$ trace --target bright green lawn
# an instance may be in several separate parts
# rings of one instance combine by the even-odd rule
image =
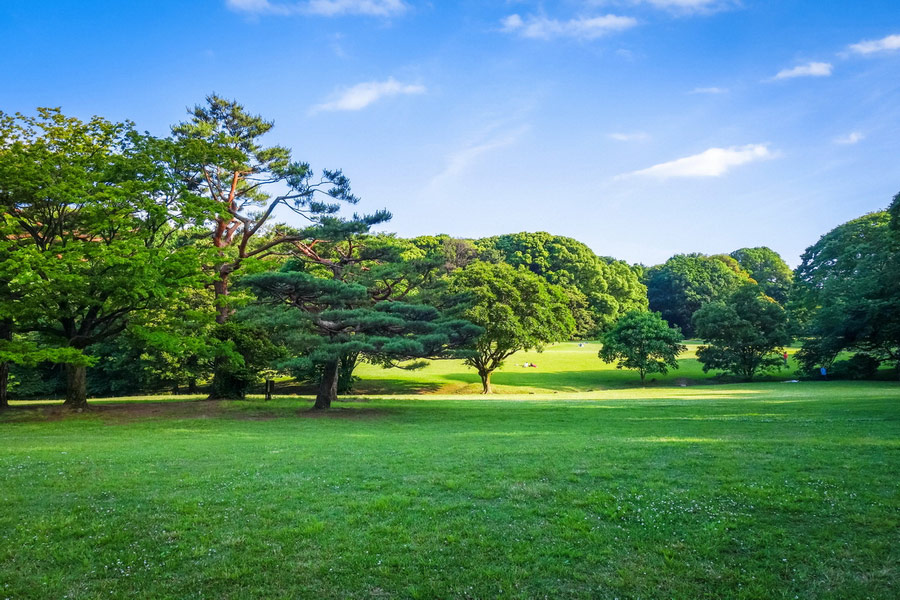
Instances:
[[[616,369],[615,365],[602,362],[597,355],[601,345],[597,342],[584,342],[582,347],[577,341],[551,345],[545,352],[520,352],[509,358],[503,367],[493,374],[492,383],[495,391],[506,394],[554,392],[583,392],[613,388],[641,386],[637,371]],[[424,370],[406,371],[399,369],[387,369],[364,363],[355,372],[360,379],[355,391],[364,394],[394,393],[398,391],[413,393],[473,394],[481,391],[480,379],[474,370],[463,365],[460,361],[432,361]],[[699,343],[687,343],[689,349],[679,357],[679,369],[669,371],[668,375],[650,374],[646,377],[650,385],[688,385],[717,383],[714,374],[703,373],[702,366],[694,356]],[[794,378],[797,364],[789,359],[789,368],[758,379],[781,381]],[[538,364],[537,368],[522,366],[526,363]],[[797,348],[790,348],[788,353],[793,354]]]
[[[16,408],[0,416],[0,598],[835,598],[897,598],[900,520],[897,475],[900,470],[900,386],[895,383],[810,382],[608,390],[589,393],[481,397],[443,396],[379,398],[343,403],[329,415],[309,414],[310,401],[284,397],[272,402],[96,402],[92,412],[58,418],[58,407]]]

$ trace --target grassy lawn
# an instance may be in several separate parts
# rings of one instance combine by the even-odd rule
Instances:
[[[506,394],[568,392],[583,392],[617,388],[640,387],[640,380],[636,371],[615,369],[615,365],[602,362],[597,356],[601,343],[588,341],[583,343],[573,342],[554,344],[542,352],[521,352],[514,355],[491,377],[495,391]],[[461,361],[431,361],[425,369],[417,371],[405,371],[401,369],[385,369],[364,363],[355,372],[361,379],[355,391],[364,394],[380,394],[400,391],[412,393],[475,394],[481,391],[480,379],[474,370],[463,365]],[[651,386],[713,384],[719,381],[711,374],[704,373],[694,354],[700,343],[688,342],[688,351],[679,356],[679,369],[669,371],[667,375],[651,374],[646,378]],[[762,381],[781,381],[794,378],[798,364],[791,358],[787,369],[758,378]],[[526,363],[537,364],[536,368],[522,366]],[[798,348],[787,349],[792,355]]]
[[[88,414],[60,415],[57,406],[17,407],[0,415],[0,598],[724,598],[897,598],[900,518],[897,477],[900,466],[900,385],[886,382],[631,387],[575,393],[564,388],[589,385],[566,369],[561,356],[554,384],[542,381],[535,395],[374,397],[344,402],[328,415],[311,414],[309,399],[215,403],[187,399],[96,401]],[[551,373],[550,353],[534,358],[540,373]]]

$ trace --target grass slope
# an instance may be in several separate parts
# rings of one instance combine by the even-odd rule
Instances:
[[[493,374],[492,383],[496,391],[503,394],[569,392],[583,392],[615,388],[641,386],[637,371],[616,369],[615,365],[602,362],[597,356],[602,344],[596,342],[565,342],[550,346],[543,352],[519,352],[512,356]],[[367,364],[360,365],[355,373],[360,379],[354,391],[363,394],[410,393],[473,394],[481,392],[480,379],[474,370],[463,365],[461,361],[440,360],[431,362],[426,368],[415,371],[405,371],[401,369],[387,369]],[[690,385],[719,383],[711,374],[704,373],[695,353],[699,343],[687,343],[688,351],[679,356],[679,369],[669,371],[667,375],[649,374],[647,378],[650,385]],[[759,378],[764,381],[792,379],[798,365],[791,359],[788,368]],[[537,364],[537,368],[522,366],[526,363]],[[792,354],[799,348],[791,348],[788,353]]]
[[[674,598],[889,598],[898,594],[898,397],[898,384],[819,382],[631,389],[494,398],[439,396],[378,398],[344,403],[329,415],[309,414],[309,399],[282,398],[272,402],[96,402],[94,411],[61,417],[58,407],[16,408],[0,414],[0,597],[19,598]]]

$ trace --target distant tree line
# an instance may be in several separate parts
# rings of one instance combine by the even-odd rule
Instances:
[[[0,114],[0,402],[5,407],[10,392],[20,397],[64,394],[67,405],[82,409],[90,396],[166,391],[207,394],[211,398],[242,398],[252,387],[281,376],[308,383],[316,388],[316,407],[325,408],[353,387],[359,362],[412,369],[431,359],[460,358],[479,373],[484,393],[491,392],[490,376],[512,353],[568,339],[603,339],[602,357],[644,375],[676,367],[683,334],[705,340],[697,355],[706,368],[746,377],[781,366],[780,352],[794,337],[804,339],[799,359],[807,370],[819,366],[868,377],[883,363],[900,363],[900,194],[887,211],[867,215],[830,231],[806,251],[794,272],[769,248],[742,248],[728,255],[681,254],[650,268],[598,255],[578,240],[542,232],[510,234],[471,240],[439,235],[405,239],[372,230],[392,218],[388,210],[346,216],[341,209],[359,202],[342,170],[315,171],[285,147],[264,145],[263,137],[274,125],[232,101],[212,94],[165,138],[142,133],[130,122],[116,123],[97,117],[85,122],[52,109],[37,109],[35,116]],[[280,209],[294,212],[300,225],[287,225],[274,219]]]

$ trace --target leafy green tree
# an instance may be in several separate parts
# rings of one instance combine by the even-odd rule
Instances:
[[[718,258],[695,253],[675,255],[664,263],[648,269],[645,274],[650,310],[660,313],[664,319],[672,325],[679,327],[689,338],[695,334],[691,319],[694,313],[705,304],[726,298],[749,280],[749,276]]]
[[[635,369],[639,372],[642,386],[648,373],[657,373],[666,374],[669,368],[678,369],[677,355],[688,348],[681,343],[683,337],[677,328],[673,328],[657,313],[631,311],[623,316],[602,338],[602,348],[597,355],[605,362],[617,361],[617,368]]]
[[[830,365],[839,352],[846,350],[867,353],[877,360],[897,363],[900,376],[900,241],[890,210],[866,215],[839,226],[821,237],[818,242],[806,250],[795,273],[795,302],[808,313],[807,338],[798,357],[806,369],[818,365]],[[899,195],[894,198],[891,208],[895,213]]]
[[[762,293],[756,284],[745,284],[724,301],[714,301],[703,306],[693,316],[695,332],[709,344],[698,349],[697,356],[705,373],[712,369],[726,371],[751,380],[757,372],[780,368],[784,365],[781,355],[783,346],[791,342],[786,312],[776,301]]]
[[[327,410],[337,398],[341,360],[349,353],[361,353],[374,357],[383,364],[414,359],[438,358],[452,356],[482,331],[467,321],[445,318],[432,306],[383,301],[372,305],[369,290],[364,286],[334,278],[321,278],[305,272],[293,270],[297,263],[286,265],[282,271],[261,273],[248,276],[241,282],[253,289],[262,304],[247,308],[248,319],[268,330],[273,338],[294,351],[295,358],[282,362],[280,367],[305,372],[315,368],[321,376],[314,408]]]
[[[187,247],[173,253],[172,234],[186,225],[187,218],[203,211],[170,169],[174,143],[137,133],[130,124],[112,123],[96,116],[87,122],[65,116],[55,109],[39,109],[36,117],[20,116],[1,119],[3,145],[0,151],[0,201],[13,229],[5,249],[18,268],[8,272],[7,294],[16,299],[16,327],[40,333],[46,347],[66,352],[67,389],[66,404],[78,408],[86,406],[87,347],[120,334],[136,314],[159,309],[197,283],[199,272],[199,253]]]
[[[569,339],[575,330],[575,323],[569,308],[568,298],[562,288],[548,283],[542,278],[522,268],[517,269],[507,264],[495,264],[474,262],[451,273],[448,292],[456,296],[458,303],[453,310],[458,316],[483,328],[485,332],[474,342],[474,354],[465,359],[466,364],[476,369],[481,379],[484,393],[491,393],[491,375],[512,353],[533,348],[541,349],[546,344]]]
[[[773,298],[783,306],[787,303],[788,297],[793,281],[793,272],[778,253],[768,247],[743,248],[736,250],[730,254],[760,287],[765,294]]]
[[[607,257],[600,257],[584,244],[574,239],[542,232],[532,233],[523,232],[479,240],[478,245],[483,256],[496,252],[501,260],[515,267],[522,267],[542,277],[551,283],[569,289],[570,306],[576,318],[578,335],[585,337],[609,328],[620,316],[631,310],[643,310],[647,308],[646,288],[627,264]]]

